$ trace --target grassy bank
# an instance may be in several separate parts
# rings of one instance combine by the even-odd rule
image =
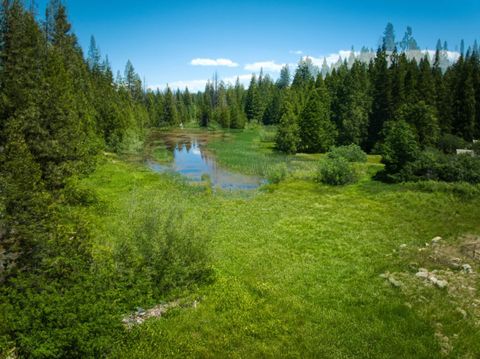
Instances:
[[[439,234],[444,238],[445,245],[455,247],[464,233],[480,233],[480,217],[477,195],[465,196],[458,192],[407,185],[387,185],[369,180],[366,172],[364,180],[354,185],[336,188],[319,185],[311,180],[314,157],[298,156],[289,162],[307,163],[295,175],[252,198],[244,199],[225,194],[213,195],[201,189],[188,186],[166,175],[153,174],[138,165],[125,163],[115,158],[107,158],[93,176],[83,182],[86,187],[95,188],[101,200],[109,204],[107,213],[100,210],[88,213],[97,229],[97,251],[109,251],[112,242],[123,241],[126,215],[134,208],[138,213],[148,213],[153,197],[160,207],[180,203],[189,214],[190,219],[209,232],[212,239],[210,244],[215,280],[211,285],[192,288],[188,294],[198,299],[196,308],[176,308],[160,319],[152,319],[130,331],[114,345],[113,357],[138,358],[165,357],[411,357],[435,358],[445,354],[456,357],[475,357],[480,355],[479,318],[475,308],[457,298],[450,290],[427,285],[414,277],[418,268],[445,270],[443,262],[433,261],[426,243]],[[243,170],[262,157],[267,164],[273,158],[279,159],[259,133],[252,130],[234,136],[222,146],[217,142],[211,145],[221,163]],[[472,273],[470,285],[475,290],[470,302],[478,298],[478,278]],[[391,277],[402,283],[397,287],[392,284]],[[477,270],[475,261],[469,261],[473,268]],[[370,158],[374,170],[376,158]]]

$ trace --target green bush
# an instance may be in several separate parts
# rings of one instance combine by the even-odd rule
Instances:
[[[449,154],[454,154],[456,153],[456,149],[461,149],[466,148],[468,144],[463,138],[450,134],[444,134],[440,139],[438,146],[444,153]]]
[[[480,156],[480,142],[476,142],[471,145],[471,148],[474,152],[476,156]]]
[[[354,183],[358,180],[358,176],[355,170],[347,160],[342,157],[337,158],[328,158],[321,161],[319,165],[318,174],[318,178],[319,182],[331,185],[344,185]]]
[[[367,155],[358,145],[354,144],[350,144],[345,146],[333,147],[327,155],[330,158],[343,158],[350,162],[367,162]]]
[[[399,178],[403,181],[414,181],[431,180],[449,182],[465,182],[473,184],[480,184],[480,158],[467,155],[448,155],[436,150],[428,150],[422,152],[417,159],[407,164],[399,174]]]
[[[284,180],[287,177],[288,171],[287,165],[284,163],[280,163],[270,168],[268,172],[267,179],[269,183],[277,184]]]

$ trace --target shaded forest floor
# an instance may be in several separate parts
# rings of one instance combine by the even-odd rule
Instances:
[[[111,356],[129,358],[174,357],[278,357],[381,358],[404,357],[434,358],[444,356],[473,358],[480,356],[479,278],[476,273],[480,268],[479,261],[462,250],[466,234],[472,243],[480,232],[479,190],[440,184],[412,185],[388,185],[373,181],[370,176],[381,167],[378,157],[369,157],[369,163],[360,166],[364,177],[357,184],[341,187],[330,187],[314,182],[318,155],[279,156],[272,153],[272,133],[267,129],[254,129],[232,134],[226,142],[213,142],[208,145],[221,164],[246,173],[266,174],[265,169],[286,162],[290,175],[278,184],[267,185],[253,194],[212,192],[207,188],[190,186],[177,177],[155,174],[142,166],[111,155],[105,157],[94,174],[81,182],[84,187],[95,190],[103,207],[85,209],[85,214],[95,226],[96,250],[98,255],[105,255],[113,243],[122,240],[122,226],[132,209],[140,213],[149,211],[152,201],[165,206],[180,206],[208,229],[215,281],[185,294],[199,303],[193,306],[174,308],[160,318],[153,318],[125,332],[125,336],[115,344]],[[449,283],[444,289],[417,274],[423,268]],[[443,238],[433,246],[430,240],[438,235]],[[469,264],[472,271],[464,270],[463,264]]]

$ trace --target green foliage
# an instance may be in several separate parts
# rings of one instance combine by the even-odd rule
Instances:
[[[404,121],[394,121],[386,124],[385,129],[385,141],[382,147],[382,161],[385,165],[385,174],[389,177],[399,173],[403,169],[406,164],[415,160],[419,152],[418,143],[417,143],[415,134],[409,124]]]
[[[444,153],[449,154],[454,154],[456,153],[456,149],[463,149],[467,147],[467,143],[463,138],[450,134],[445,134],[440,138],[439,143],[439,147]]]
[[[435,150],[421,152],[417,159],[407,164],[404,169],[400,172],[399,176],[405,181],[433,180],[437,181],[454,182],[462,182],[474,184],[480,183],[480,158],[467,155],[447,155]]]
[[[288,168],[286,164],[285,163],[281,163],[275,166],[274,166],[269,169],[267,179],[269,183],[277,184],[285,180],[288,174]]]
[[[185,209],[170,202],[159,202],[154,198],[144,202],[137,207],[130,208],[129,218],[125,228],[130,237],[127,241],[123,239],[115,243],[113,256],[120,275],[119,280],[123,281],[127,279],[125,286],[131,285],[129,277],[148,284],[148,291],[153,292],[153,296],[159,298],[166,295],[172,291],[191,287],[208,281],[212,274],[209,264],[209,248],[210,234],[199,218],[186,214]]]
[[[352,145],[345,146],[333,147],[327,154],[328,158],[343,158],[350,162],[367,162],[367,155],[359,146],[355,144],[350,144]]]
[[[280,120],[278,127],[277,134],[275,138],[275,144],[277,149],[282,152],[289,154],[294,154],[297,152],[300,142],[300,137],[298,121],[297,117],[293,111],[293,107],[290,103],[286,103],[284,112]]]
[[[300,145],[300,149],[305,152],[316,152],[327,151],[330,147],[334,145],[337,133],[335,125],[330,118],[330,99],[327,90],[323,84],[322,86],[313,91],[305,107],[300,116],[300,136],[301,140]]]
[[[325,184],[337,186],[355,183],[358,179],[358,176],[355,170],[349,162],[348,160],[343,157],[335,157],[321,160],[319,164],[318,171],[318,181]]]
[[[420,101],[414,105],[406,104],[400,107],[396,116],[398,120],[403,120],[412,125],[416,130],[419,142],[422,146],[427,147],[435,146],[438,142],[440,129],[439,128],[435,107],[426,104],[425,101]]]

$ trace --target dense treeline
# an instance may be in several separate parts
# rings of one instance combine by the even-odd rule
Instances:
[[[59,196],[71,179],[89,173],[94,167],[97,153],[104,148],[118,150],[130,144],[141,137],[144,126],[148,123],[148,114],[143,103],[143,94],[132,67],[126,74],[125,81],[120,84],[114,82],[108,60],[102,62],[93,39],[89,58],[86,62],[68,21],[65,7],[58,1],[52,0],[47,9],[45,22],[38,24],[32,11],[26,11],[21,2],[16,0],[4,0],[1,5],[0,44],[0,155],[3,212],[2,247],[7,243],[22,254],[17,261],[17,266],[27,263],[31,264],[41,247],[41,241],[31,234],[38,233],[29,226],[44,226],[43,222],[35,219],[49,217],[49,203]]]
[[[246,123],[274,124],[278,126],[276,141],[277,149],[285,153],[308,152],[324,152],[333,146],[355,144],[361,146],[365,151],[386,154],[388,150],[385,140],[389,132],[403,122],[407,125],[402,133],[411,132],[412,141],[418,150],[409,162],[413,161],[423,150],[436,148],[449,154],[457,148],[473,148],[472,140],[480,137],[480,52],[477,42],[466,50],[463,40],[455,62],[446,42],[438,41],[435,55],[431,59],[429,53],[420,51],[409,26],[401,42],[395,40],[393,25],[388,24],[385,30],[382,44],[374,56],[365,47],[358,57],[352,52],[350,57],[329,68],[325,63],[320,70],[308,57],[301,60],[292,78],[287,66],[283,68],[276,82],[261,72],[258,78],[253,74],[247,90],[238,82],[233,86],[218,82],[216,77],[208,83],[204,92],[191,96],[188,91],[176,95],[178,112],[189,113],[192,120],[197,119],[202,127],[214,122],[225,128],[243,128]],[[178,123],[178,120],[167,120],[168,116],[156,116],[157,122]],[[166,99],[172,96],[168,88],[166,94],[157,93],[157,97]],[[416,176],[404,175],[403,180],[411,179]]]
[[[245,89],[238,80],[234,86],[219,82],[216,77],[206,85],[205,91],[190,95],[188,90],[173,94],[169,88],[163,93],[148,93],[152,125],[174,124],[196,120],[204,127],[214,122],[225,128],[243,128],[246,123],[278,124],[277,148],[286,153],[325,151],[333,145],[357,144],[367,151],[379,151],[385,137],[386,124],[392,121],[406,121],[414,131],[417,142],[423,148],[440,146],[445,142],[471,141],[480,136],[480,52],[477,42],[465,51],[463,41],[457,58],[454,62],[446,44],[438,40],[436,51],[432,59],[428,53],[420,50],[409,26],[401,42],[395,40],[393,25],[387,24],[382,43],[375,55],[365,47],[357,57],[352,50],[351,57],[331,66],[316,67],[308,57],[301,60],[292,77],[287,66],[282,69],[279,79],[275,82],[267,75],[252,76],[249,86]]]
[[[60,0],[50,0],[44,20],[38,21],[33,10],[27,10],[21,0],[2,0],[0,8],[0,356],[23,357],[98,357],[106,355],[111,348],[114,336],[122,333],[121,316],[142,303],[154,303],[175,288],[188,286],[209,275],[203,241],[195,240],[202,232],[183,221],[178,203],[170,209],[168,203],[163,202],[161,211],[152,203],[152,215],[137,218],[130,215],[123,230],[122,242],[112,245],[111,252],[105,258],[92,255],[92,229],[88,219],[82,217],[80,207],[97,205],[96,195],[78,185],[78,178],[93,172],[101,150],[120,152],[132,150],[141,142],[145,126],[151,126],[149,99],[132,64],[128,61],[124,76],[119,75],[114,79],[108,59],[103,59],[93,37],[86,60],[68,21],[66,8]],[[175,110],[166,103],[163,115],[169,117]]]

